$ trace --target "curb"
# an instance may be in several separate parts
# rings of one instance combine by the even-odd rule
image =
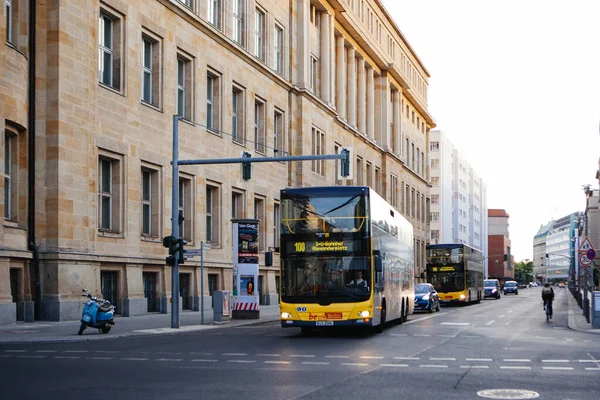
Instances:
[[[164,328],[142,329],[120,333],[89,336],[85,335],[72,337],[68,336],[64,337],[45,338],[24,340],[6,341],[0,340],[0,347],[6,345],[39,344],[51,344],[70,343],[85,342],[105,340],[110,340],[138,336],[174,335],[230,327],[235,327],[267,324],[279,321],[278,316],[274,316],[259,320],[247,320],[247,322],[218,324],[192,325],[185,326],[178,328]]]

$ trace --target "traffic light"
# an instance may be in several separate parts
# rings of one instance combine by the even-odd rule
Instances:
[[[178,239],[173,236],[167,236],[163,238],[163,246],[169,249],[169,255],[166,259],[167,266],[168,265],[172,266],[174,265],[175,257],[176,252],[177,254],[178,244]]]
[[[179,264],[183,264],[186,260],[185,253],[187,253],[187,250],[185,250],[184,245],[186,245],[187,241],[182,238],[181,238],[177,240],[178,248],[178,260]]]
[[[344,177],[348,177],[350,174],[350,152],[348,149],[344,148],[340,151],[340,153],[345,155],[345,159],[341,159],[341,176]]]
[[[251,172],[252,164],[249,162],[242,162],[242,179],[246,180],[250,180],[251,178]],[[242,154],[242,158],[251,158],[251,154],[247,152],[243,152]]]

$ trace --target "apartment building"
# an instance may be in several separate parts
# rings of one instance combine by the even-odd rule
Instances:
[[[111,300],[123,317],[170,310],[171,268],[165,265],[166,250],[162,245],[162,237],[170,234],[173,115],[179,115],[179,159],[237,158],[244,150],[253,156],[336,154],[341,147],[353,147],[354,179],[338,180],[335,161],[253,163],[252,180],[242,180],[239,164],[180,166],[178,209],[184,219],[179,230],[192,249],[204,242],[212,245],[204,260],[205,287],[201,288],[199,260],[190,258],[180,268],[181,307],[197,312],[202,293],[208,308],[214,289],[232,289],[232,218],[260,219],[260,275],[257,289],[265,302],[276,302],[279,282],[278,257],[270,268],[264,265],[264,251],[278,248],[280,189],[292,186],[342,185],[369,185],[400,210],[414,226],[416,275],[424,271],[425,247],[429,239],[428,134],[435,123],[427,108],[428,71],[379,0],[263,0],[95,0],[83,2],[37,2],[35,11],[28,9],[28,3],[7,0],[0,26],[0,65],[6,66],[0,78],[0,124],[4,130],[0,244],[0,324],[21,320],[78,320],[81,308],[80,294],[82,287]]]
[[[455,147],[448,137],[441,130],[431,130],[429,140],[429,151],[431,170],[431,226],[430,237],[431,243],[463,243],[479,250],[486,256],[488,251],[487,204],[487,187],[483,180],[470,165],[468,161]]]

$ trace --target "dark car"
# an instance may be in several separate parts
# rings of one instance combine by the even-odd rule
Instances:
[[[484,298],[492,297],[498,299],[500,299],[502,290],[501,286],[498,280],[499,279],[488,279],[484,280]]]
[[[516,281],[506,281],[504,284],[503,291],[505,296],[508,293],[513,293],[516,295],[518,295],[518,286]]]
[[[421,283],[415,285],[415,293],[414,310],[416,311],[420,310],[427,311],[431,313],[434,311],[440,311],[440,306],[439,297],[437,292],[431,284],[427,283]]]

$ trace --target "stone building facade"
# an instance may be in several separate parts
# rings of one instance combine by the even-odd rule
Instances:
[[[21,320],[78,320],[82,308],[80,294],[82,287],[112,300],[122,316],[170,311],[171,269],[165,265],[166,250],[162,245],[162,237],[170,234],[173,115],[179,115],[179,159],[238,158],[244,150],[253,156],[333,154],[343,147],[353,147],[353,180],[338,180],[336,161],[254,163],[251,180],[242,180],[239,164],[180,166],[180,213],[186,218],[180,228],[189,248],[198,248],[203,241],[212,247],[205,256],[205,287],[201,291],[199,259],[190,259],[180,266],[181,305],[184,309],[198,310],[202,292],[209,308],[212,290],[232,287],[232,218],[260,219],[260,277],[257,288],[266,304],[278,301],[278,256],[271,268],[264,265],[264,251],[278,247],[279,190],[286,187],[326,185],[369,185],[395,206],[414,224],[416,275],[423,271],[429,224],[428,131],[436,125],[427,108],[428,72],[379,0],[262,0],[96,0],[81,2],[37,2],[36,10],[29,10],[27,0],[8,0],[0,24],[0,123],[5,133],[2,138],[3,173],[0,224],[0,324]]]

